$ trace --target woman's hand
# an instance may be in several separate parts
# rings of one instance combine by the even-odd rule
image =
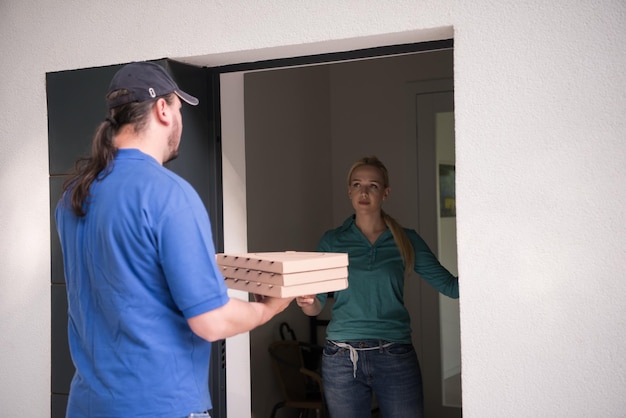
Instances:
[[[299,296],[295,299],[299,307],[303,308],[310,305],[314,304],[316,298],[315,295],[307,295],[303,296]]]
[[[302,308],[303,313],[309,316],[316,316],[321,312],[322,308],[321,302],[320,302],[315,295],[305,295],[296,297],[296,302],[298,306]]]

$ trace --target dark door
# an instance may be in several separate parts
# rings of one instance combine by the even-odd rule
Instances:
[[[104,96],[111,78],[121,65],[51,73],[46,74],[48,113],[48,129],[50,181],[51,263],[51,418],[64,417],[68,398],[70,384],[74,369],[69,353],[67,338],[67,303],[60,245],[54,222],[54,209],[60,195],[65,175],[70,172],[76,159],[89,154],[93,133],[106,114]],[[166,166],[192,184],[205,204],[211,219],[216,250],[223,252],[222,207],[221,150],[219,115],[219,75],[210,69],[191,66],[170,60],[165,59],[155,61],[167,69],[182,89],[201,99],[198,106],[182,106],[184,125],[179,157]],[[213,344],[211,364],[210,386],[214,410],[212,417],[226,417],[225,372],[225,341],[220,341]]]

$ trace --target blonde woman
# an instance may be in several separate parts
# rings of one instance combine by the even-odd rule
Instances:
[[[353,164],[348,175],[348,194],[355,212],[340,227],[326,232],[320,241],[318,252],[344,252],[349,254],[349,288],[335,293],[322,361],[322,371],[325,396],[331,418],[360,418],[370,416],[371,394],[375,393],[382,416],[392,418],[414,418],[423,416],[423,398],[421,373],[417,356],[411,341],[410,318],[403,299],[404,279],[410,271],[414,271],[441,293],[453,298],[458,298],[458,279],[442,266],[420,236],[413,230],[403,228],[381,208],[390,193],[389,177],[386,167],[375,157],[366,157]],[[298,297],[296,301],[306,315],[317,316],[323,308],[328,295],[321,294]]]

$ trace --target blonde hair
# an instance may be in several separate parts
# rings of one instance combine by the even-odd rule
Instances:
[[[390,230],[403,260],[405,268],[405,274],[413,270],[415,259],[414,249],[406,233],[400,224],[393,218],[384,211],[381,210],[381,215],[385,223]],[[384,165],[376,156],[368,156],[356,161],[351,167],[348,173],[347,181],[349,186],[354,169],[364,166],[370,166],[376,168],[381,172],[383,179],[383,185],[385,188],[389,187],[389,176],[387,168]]]

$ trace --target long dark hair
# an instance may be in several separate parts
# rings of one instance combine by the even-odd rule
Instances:
[[[63,190],[70,194],[69,199],[73,212],[81,218],[86,215],[91,186],[94,181],[103,179],[108,173],[118,150],[113,144],[113,138],[122,126],[129,124],[136,133],[143,131],[148,123],[150,111],[158,98],[142,102],[133,102],[110,109],[107,117],[97,128],[93,138],[90,156],[81,158],[76,161],[73,172],[63,185]],[[125,90],[117,90],[106,96],[109,100],[129,93]],[[173,93],[163,97],[169,105],[174,102]]]
[[[390,230],[403,260],[405,268],[405,274],[413,270],[415,258],[414,249],[407,235],[401,225],[393,218],[385,212],[381,210],[381,215],[385,223]],[[350,183],[351,177],[355,169],[364,166],[371,166],[379,170],[383,176],[384,188],[389,187],[389,176],[388,171],[384,164],[375,156],[369,156],[356,161],[351,167],[348,173],[348,186]]]

